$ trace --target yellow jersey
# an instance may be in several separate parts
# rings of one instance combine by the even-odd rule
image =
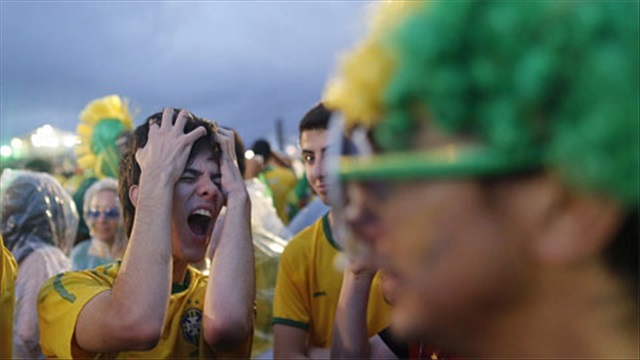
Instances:
[[[14,297],[14,285],[17,274],[17,263],[9,250],[4,245],[2,237],[0,234],[0,244],[2,247],[2,255],[0,258],[0,335],[0,358],[5,359],[12,358],[13,334],[13,319]]]
[[[50,278],[40,290],[38,301],[38,313],[41,337],[40,343],[44,354],[49,357],[62,358],[72,358],[72,347],[76,346],[73,340],[76,321],[84,305],[95,296],[103,291],[111,289],[118,273],[120,262],[115,262],[90,270],[66,272]],[[164,328],[159,343],[152,350],[122,352],[115,354],[95,354],[96,358],[104,357],[127,358],[207,358],[248,357],[251,349],[251,338],[237,352],[221,354],[207,345],[203,338],[202,319],[204,302],[208,277],[189,265],[184,286],[173,285]]]
[[[296,327],[308,331],[309,346],[327,348],[331,346],[334,319],[343,279],[343,272],[337,269],[334,263],[341,250],[332,235],[327,214],[302,231],[291,240],[281,255],[274,297],[273,323]],[[375,275],[370,292],[367,314],[367,326],[369,338],[389,325],[391,307],[384,301],[379,274]]]

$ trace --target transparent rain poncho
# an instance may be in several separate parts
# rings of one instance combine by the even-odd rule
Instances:
[[[17,170],[5,170],[0,179],[2,206],[2,233],[6,247],[12,252],[18,263],[18,273],[15,285],[15,296],[13,338],[13,358],[43,358],[39,343],[38,321],[36,308],[38,291],[43,283],[50,277],[70,269],[70,262],[67,256],[75,238],[78,221],[78,216],[72,199],[56,179],[48,174]]]
[[[38,248],[47,245],[52,245],[61,249],[63,253],[68,254],[73,244],[78,222],[78,216],[75,206],[71,197],[54,177],[48,174],[28,171],[6,169],[0,179],[0,184],[2,199],[2,232],[5,244],[19,263],[28,255]]]

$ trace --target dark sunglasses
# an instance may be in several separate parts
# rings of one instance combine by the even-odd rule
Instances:
[[[87,216],[88,218],[97,219],[102,214],[106,219],[110,219],[111,220],[119,218],[120,214],[119,210],[116,208],[111,208],[109,209],[103,210],[91,209],[87,212]]]

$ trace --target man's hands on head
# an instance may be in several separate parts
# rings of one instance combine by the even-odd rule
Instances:
[[[174,125],[172,119],[174,114],[174,110],[170,108],[163,109],[161,125],[156,122],[150,122],[147,142],[145,146],[137,151],[135,157],[141,169],[141,177],[147,177],[148,176],[156,181],[166,181],[171,185],[175,184],[182,174],[187,162],[191,148],[197,139],[205,135],[206,131],[203,127],[199,127],[186,134],[184,132],[184,127],[190,113],[186,110],[181,110],[178,114]]]
[[[185,135],[184,128],[189,112],[182,110],[177,116],[176,123],[172,123],[173,109],[164,109],[162,116],[162,124],[150,123],[148,133],[148,140],[144,147],[138,150],[135,157],[141,169],[139,184],[131,186],[129,193],[135,206],[135,217],[126,251],[122,260],[117,279],[110,290],[100,293],[87,302],[78,315],[74,336],[79,349],[93,353],[149,350],[154,347],[160,339],[167,314],[172,278],[172,202],[174,186],[182,175],[192,147],[196,140],[207,133],[202,126]]]
[[[219,127],[218,127],[216,139],[220,146],[221,150],[220,164],[221,178],[221,190],[225,198],[225,203],[238,194],[248,196],[243,177],[239,170],[238,163],[235,151],[235,144],[233,131]]]

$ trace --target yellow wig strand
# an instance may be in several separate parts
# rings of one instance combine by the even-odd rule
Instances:
[[[120,131],[129,131],[133,128],[131,116],[127,106],[127,102],[116,95],[110,95],[90,102],[80,114],[80,122],[76,129],[81,142],[76,146],[75,150],[78,165],[86,171],[91,171],[99,178],[110,176],[117,177],[119,156],[115,142],[115,138]],[[107,134],[101,134],[97,132],[104,132]]]
[[[424,2],[418,1],[384,1],[377,4],[370,16],[368,35],[361,44],[340,59],[338,75],[328,82],[323,98],[323,102],[328,108],[342,112],[348,128],[359,124],[370,128],[380,119],[384,111],[382,103],[382,95],[388,83],[395,65],[395,62],[390,53],[384,46],[384,37],[412,11]]]

